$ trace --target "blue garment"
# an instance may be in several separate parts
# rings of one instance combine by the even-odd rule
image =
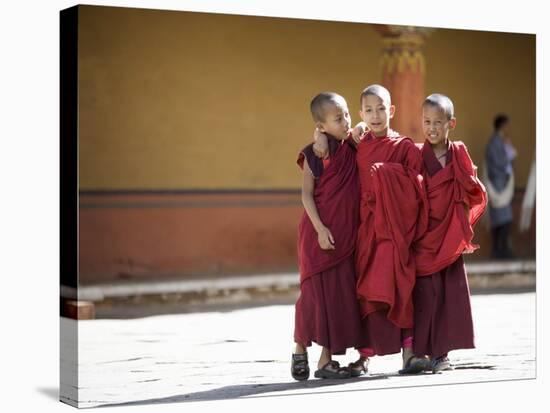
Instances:
[[[498,191],[503,191],[511,175],[512,168],[511,153],[507,149],[505,143],[499,134],[494,134],[490,139],[487,145],[485,155],[488,177],[494,188]],[[512,222],[512,208],[511,203],[501,208],[495,208],[489,207],[491,227],[497,227]]]

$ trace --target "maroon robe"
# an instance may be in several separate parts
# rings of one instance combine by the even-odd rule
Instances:
[[[308,145],[299,155],[298,164],[302,167],[305,159],[315,178],[314,199],[321,221],[332,233],[335,243],[335,250],[324,250],[320,248],[317,233],[305,211],[299,224],[298,245],[298,253],[300,276],[300,296],[296,302],[294,341],[307,347],[313,342],[327,348],[334,354],[344,354],[347,348],[360,346],[361,323],[358,304],[355,292],[356,279],[354,254],[359,216],[359,196],[357,171],[354,148],[329,136],[329,144],[330,162],[326,165],[312,153],[312,145]]]
[[[429,142],[425,143],[422,150],[424,169],[423,173],[426,187],[429,205],[429,219],[428,230],[413,246],[417,270],[417,275],[428,275],[436,272],[448,266],[455,261],[463,252],[470,253],[480,247],[472,243],[473,235],[473,227],[485,210],[487,203],[487,196],[484,186],[477,177],[476,169],[463,142],[448,142],[447,165],[443,168],[437,159]],[[467,216],[464,208],[465,203],[470,210]]]
[[[318,242],[318,235],[305,210],[299,224],[298,247],[299,269],[302,282],[311,276],[334,266],[354,253],[357,234],[359,196],[357,170],[355,158],[356,152],[349,144],[340,142],[329,136],[329,149],[330,163],[324,169],[322,160],[314,156],[311,143],[299,154],[298,163],[301,168],[306,158],[315,178],[314,199],[319,216],[324,225],[331,231],[335,241],[335,250],[322,250]]]
[[[357,162],[359,171],[361,192],[360,209],[360,223],[357,240],[356,265],[358,279],[357,288],[366,339],[365,346],[371,348],[379,355],[395,353],[401,350],[402,329],[409,329],[413,327],[413,308],[412,295],[416,274],[414,257],[410,252],[411,243],[424,232],[427,226],[427,203],[421,175],[421,159],[420,152],[411,139],[406,137],[376,137],[371,133],[367,133],[357,148]]]
[[[462,142],[449,142],[445,168],[439,162],[427,141],[422,149],[423,161],[423,170],[430,207],[428,230],[413,246],[417,265],[417,279],[413,295],[415,315],[414,338],[414,352],[418,355],[445,356],[450,350],[474,348],[474,335],[468,283],[462,253],[473,251],[477,246],[471,243],[473,235],[472,226],[478,221],[486,206],[487,200],[484,187],[477,178],[474,166]],[[469,204],[469,214],[465,214],[463,203]]]

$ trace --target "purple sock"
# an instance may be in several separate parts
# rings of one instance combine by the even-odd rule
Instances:
[[[374,350],[371,348],[361,348],[358,350],[361,357],[369,358],[370,357],[374,356],[375,354]]]
[[[413,346],[413,337],[411,336],[407,336],[409,337],[405,337],[402,341],[402,347],[405,348],[412,348]]]

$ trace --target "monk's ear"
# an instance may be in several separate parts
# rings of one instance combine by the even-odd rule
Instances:
[[[456,119],[457,118],[453,117],[449,120],[449,129],[451,130],[455,129],[456,125]]]
[[[393,117],[395,113],[396,108],[395,105],[391,105],[389,109],[389,114],[390,119],[393,118]]]
[[[324,133],[325,131],[325,130],[322,123],[320,122],[316,122],[316,127],[320,132]]]

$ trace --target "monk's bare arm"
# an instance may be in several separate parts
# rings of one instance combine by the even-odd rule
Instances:
[[[334,240],[330,231],[322,222],[319,216],[314,199],[314,190],[315,182],[311,171],[306,160],[303,165],[302,201],[307,214],[318,234],[318,241],[321,248],[326,250],[329,249],[335,249],[334,244]]]

